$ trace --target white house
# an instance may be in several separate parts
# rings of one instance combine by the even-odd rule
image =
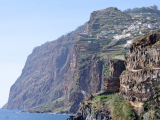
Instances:
[[[125,43],[124,48],[129,48],[132,42],[132,40],[128,40],[126,44]]]
[[[124,34],[129,30],[124,29],[126,30],[123,30],[123,34]]]
[[[141,30],[139,33],[140,34],[142,34]]]
[[[130,37],[131,35],[131,33],[127,33],[126,36],[126,37]]]
[[[101,31],[102,34],[107,34],[109,32],[102,30],[104,31]]]
[[[151,17],[147,17],[146,19],[151,20]]]
[[[126,37],[126,35],[117,35],[113,36],[114,39],[119,40]]]
[[[91,44],[91,41],[88,41],[89,44]]]
[[[137,28],[133,25],[132,24],[129,28],[128,26],[128,31],[131,31],[136,29]]]
[[[107,32],[113,34],[114,32],[114,30],[111,30]]]
[[[148,24],[148,28],[152,29],[153,28],[152,24]]]

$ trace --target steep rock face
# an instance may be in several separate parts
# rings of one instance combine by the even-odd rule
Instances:
[[[120,94],[125,98],[130,101],[130,103],[134,106],[138,116],[142,115],[141,114],[146,112],[146,108],[148,110],[152,110],[158,117],[159,115],[160,114],[156,112],[159,111],[159,107],[153,107],[159,105],[159,98],[160,92],[159,94],[160,84],[160,63],[159,59],[160,55],[159,53],[160,30],[156,31],[152,32],[138,38],[134,39],[132,43],[130,48],[128,57],[126,59],[126,65],[127,71],[125,71],[121,74],[120,81]],[[151,115],[152,116],[150,116],[153,120],[155,116]],[[153,106],[151,107],[145,107],[146,105],[151,106]]]
[[[73,47],[77,38],[77,34],[84,31],[85,25],[83,25],[73,32],[61,37],[57,40],[52,42],[48,42],[39,47],[37,47],[33,50],[32,54],[28,57],[24,68],[21,75],[10,89],[10,93],[8,102],[7,109],[25,109],[30,108],[35,106],[44,105],[49,103],[65,94],[64,87],[66,86],[62,86],[62,78],[64,74],[67,70],[68,69],[73,52]]]
[[[104,62],[99,60],[99,58],[95,56],[90,56],[92,57],[87,59],[87,60],[89,64],[90,62],[89,67],[87,63],[84,71],[85,72],[79,75],[81,75],[79,79],[77,79],[77,81],[76,85],[78,85],[77,92],[75,92],[79,94],[70,94],[70,100],[76,100],[75,104],[71,107],[71,111],[77,109],[78,102],[81,101],[79,107],[78,112],[77,112],[75,117],[73,116],[67,119],[70,120],[92,120],[94,119],[99,120],[108,119],[106,120],[111,120],[110,114],[111,112],[110,108],[108,104],[102,103],[103,99],[101,102],[97,98],[101,96],[101,95],[104,96],[113,92],[115,92],[119,91],[120,86],[120,82],[119,77],[122,71],[125,70],[125,65],[123,60],[109,60],[109,71],[108,69],[110,75],[106,77],[110,77],[106,80],[105,78],[105,73]],[[96,94],[92,95],[92,93],[95,93],[100,90],[99,89],[104,87],[105,85],[106,89],[102,89],[102,91]],[[83,84],[84,85],[78,84],[82,82],[85,83],[87,82],[87,85]],[[87,73],[88,73],[88,77],[84,75]],[[97,75],[95,74],[99,75],[97,77],[93,77]],[[85,99],[82,101],[80,100]],[[80,60],[79,63],[81,63]],[[81,70],[80,67],[79,70]],[[85,95],[83,94],[86,93]],[[98,78],[98,82],[97,80]]]
[[[93,111],[91,107],[88,105],[83,104],[85,103],[81,103],[78,111],[75,117],[71,117],[66,120],[111,120],[113,119],[109,116],[110,114],[110,110],[108,106],[102,106],[104,107],[95,111]]]
[[[110,80],[108,77],[105,82],[105,89],[112,92],[116,92],[119,91],[120,85],[120,80],[121,79],[117,78],[113,80]]]
[[[108,77],[105,81],[105,87],[107,91],[115,92],[119,91],[120,85],[120,80],[119,78],[121,74],[125,69],[125,62],[122,60],[114,59],[110,59],[109,62],[110,63],[109,68],[110,74],[109,79]]]
[[[123,72],[121,76],[121,88],[120,92],[123,96],[125,98],[131,101],[146,102],[153,100],[153,96],[157,93],[160,88],[160,69],[143,69],[145,70],[135,71],[137,72],[127,71]]]
[[[134,40],[132,44],[131,45],[129,52],[129,56],[127,57],[126,62],[127,63],[126,67],[128,70],[137,69],[141,69],[145,67],[155,67],[155,68],[160,66],[160,48],[157,46],[159,46],[160,34],[160,30],[156,30],[158,31],[155,31],[151,33],[149,33],[144,36],[138,38]]]
[[[73,78],[73,80],[69,82],[71,83],[68,87],[68,91],[66,95],[65,102],[66,106],[67,105],[72,103],[70,110],[71,113],[75,113],[78,109],[78,106],[81,101],[88,97],[88,95],[95,93],[99,91],[104,87],[106,87],[106,89],[110,91],[115,92],[119,91],[120,86],[120,82],[119,77],[121,74],[124,69],[125,71],[125,65],[123,60],[115,60],[117,59],[111,60],[107,59],[108,63],[106,67],[108,68],[108,71],[106,71],[104,65],[106,60],[103,60],[95,54],[87,54],[81,53],[79,46],[78,46],[76,42],[74,50],[74,59],[72,65],[73,65],[73,69],[71,66],[69,70],[70,71],[71,67],[74,71]],[[108,73],[105,72],[109,72],[109,76]],[[105,79],[108,78],[107,80]]]
[[[121,94],[130,100],[134,100],[138,101],[143,102],[151,100],[151,99],[155,93],[154,89],[158,89],[159,81],[159,73],[160,67],[159,69],[160,63],[160,59],[159,61],[160,53],[159,45],[160,37],[160,30],[158,30],[153,32],[152,32],[138,38],[134,39],[129,51],[129,55],[126,59],[126,67],[128,71],[124,71],[122,74],[121,79]]]
[[[95,55],[89,55],[87,59],[83,59],[80,57],[82,57],[80,53],[79,49],[75,44],[75,58],[76,62],[74,70],[72,85],[70,87],[68,91],[68,94],[66,100],[68,100],[69,103],[73,103],[71,107],[70,112],[74,112],[74,113],[78,110],[78,106],[81,101],[86,98],[89,94],[99,92],[101,88],[102,87],[104,82],[102,78],[102,63],[100,59]]]
[[[119,78],[122,72],[126,69],[125,66],[125,61],[117,59],[111,59],[109,60],[110,64],[110,76],[117,78]]]

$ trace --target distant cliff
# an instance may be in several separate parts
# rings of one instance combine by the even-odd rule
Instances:
[[[123,78],[118,78],[126,74],[128,80],[129,76],[138,77],[134,74],[130,74],[129,72],[137,72],[138,69],[143,69],[145,64],[148,68],[153,66],[156,68],[159,64],[157,54],[159,54],[157,48],[153,46],[159,45],[158,43],[154,44],[157,39],[157,34],[152,34],[148,37],[142,36],[136,39],[131,46],[129,56],[128,53],[128,49],[124,48],[124,44],[129,40],[133,39],[142,34],[142,32],[137,32],[135,28],[133,31],[127,29],[134,24],[139,24],[138,19],[132,19],[131,16],[126,14],[114,7],[111,7],[106,9],[95,11],[91,14],[90,19],[87,24],[80,27],[76,30],[66,35],[59,38],[55,41],[46,43],[41,46],[34,49],[32,54],[28,58],[25,66],[22,72],[22,74],[11,88],[8,104],[6,105],[8,109],[25,109],[32,108],[26,111],[41,113],[45,112],[68,113],[77,113],[80,103],[80,113],[83,112],[87,105],[87,109],[94,111],[89,113],[91,118],[91,113],[95,113],[97,115],[104,112],[105,110],[110,113],[115,111],[108,111],[110,110],[108,106],[103,106],[103,103],[109,102],[116,111],[114,104],[118,100],[119,104],[123,104],[124,109],[129,109],[130,113],[134,116],[132,108],[128,102],[121,97],[129,99],[133,97],[125,95],[134,93],[130,91],[125,92],[124,88],[130,88],[136,84],[129,86],[127,81],[121,82]],[[141,27],[142,30],[145,26],[141,23],[146,21],[140,21]],[[116,58],[120,58],[125,59],[126,56],[126,61],[113,59]],[[115,94],[120,90],[122,97],[117,94]],[[151,20],[148,22],[156,22],[159,20]],[[157,29],[158,23],[155,23],[155,29]],[[153,30],[145,28],[146,32]],[[150,42],[152,39],[156,39],[154,43]],[[126,119],[131,115],[125,114]],[[109,118],[108,112],[105,117]],[[110,97],[115,99],[111,101]],[[103,110],[102,106],[107,108]],[[146,42],[147,43],[142,45],[140,44]],[[117,110],[122,109],[120,106]],[[146,54],[144,51],[150,52]],[[137,99],[136,96],[132,99]],[[97,120],[98,117],[94,116]],[[152,46],[152,48],[151,48],[147,46]],[[136,73],[141,75],[142,73]],[[81,114],[79,116],[85,116]],[[123,118],[123,115],[119,116]],[[115,118],[120,115],[118,114]],[[123,70],[127,69],[127,71]]]
[[[20,76],[12,86],[10,90],[9,98],[8,102],[7,109],[27,109],[32,107],[45,105],[49,103],[62,96],[64,93],[62,86],[62,82],[63,76],[67,70],[68,69],[73,52],[73,47],[75,43],[77,40],[77,34],[83,32],[85,28],[85,25],[78,27],[75,31],[63,36],[52,42],[47,42],[44,44],[38,47],[34,48],[33,52],[28,57],[25,65]]]
[[[103,40],[99,40],[93,36],[92,38],[87,38],[80,35],[83,34],[83,30],[81,34],[77,34],[78,36],[78,40],[74,43],[74,47],[70,50],[73,52],[69,53],[71,57],[70,61],[68,63],[68,67],[66,71],[63,75],[61,74],[62,77],[61,82],[52,88],[51,89],[52,92],[56,87],[56,91],[57,89],[61,92],[55,92],[51,94],[57,95],[57,97],[53,96],[51,97],[53,98],[50,102],[50,104],[43,105],[43,107],[38,107],[30,110],[31,112],[38,111],[44,112],[47,110],[53,111],[51,112],[62,111],[59,113],[64,113],[62,112],[69,113],[74,113],[78,110],[78,106],[81,101],[86,98],[91,94],[100,91],[105,85],[105,81],[108,76],[107,72],[105,71],[105,67],[108,67],[109,63],[109,58],[105,55],[101,54],[101,53],[103,49],[102,47],[106,45],[111,42],[111,41],[107,39]],[[104,25],[108,25],[110,20],[107,20],[114,18],[115,20],[122,16],[129,17],[129,15],[127,15],[115,8],[112,7],[107,9],[96,11],[99,13],[95,15],[91,14],[91,18],[90,21],[96,17],[101,15],[101,19],[104,19],[106,23]],[[95,22],[88,22],[88,23],[85,29],[88,29],[88,26],[93,26],[91,25]],[[124,42],[119,42],[114,46],[119,45],[120,45]],[[64,58],[62,58],[55,61],[58,62]],[[96,21],[96,23],[101,23],[101,21]],[[87,42],[91,40],[91,45]],[[118,52],[120,52],[121,47],[119,47]],[[93,30],[92,27],[89,31],[89,32]],[[108,54],[114,54],[109,52],[108,52]],[[110,15],[110,14],[114,14],[115,16]],[[108,18],[106,21],[105,18],[107,17]],[[107,13],[104,15],[105,11]],[[58,71],[56,74],[58,75]],[[36,106],[39,105],[38,103]]]

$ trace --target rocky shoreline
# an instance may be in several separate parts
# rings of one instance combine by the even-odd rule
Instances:
[[[74,113],[70,113],[67,111],[57,111],[55,112],[51,110],[46,110],[38,109],[40,110],[35,110],[27,109],[29,110],[24,110],[20,112],[29,113],[40,113],[53,114],[70,114],[68,115],[72,114]]]

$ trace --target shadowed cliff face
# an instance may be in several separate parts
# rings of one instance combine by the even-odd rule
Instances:
[[[110,59],[109,62],[110,63],[109,68],[110,76],[108,76],[108,77],[105,81],[105,88],[106,90],[111,92],[115,92],[119,91],[120,85],[120,80],[119,78],[121,74],[125,69],[125,62],[122,60],[114,59]]]
[[[46,43],[41,46],[37,47],[33,50],[32,54],[28,56],[26,63],[21,75],[17,80],[12,86],[10,90],[10,93],[8,102],[7,109],[25,109],[30,108],[36,106],[43,105],[47,104],[60,97],[64,94],[64,89],[62,85],[62,78],[64,74],[67,70],[68,69],[73,52],[73,47],[77,38],[77,34],[84,31],[85,25],[83,25],[73,32],[59,38],[55,41]]]
[[[102,75],[102,63],[98,57],[94,55],[91,55],[84,59],[82,57],[80,53],[79,49],[75,44],[75,51],[74,49],[75,55],[75,67],[73,76],[72,83],[68,91],[66,101],[67,99],[69,103],[73,103],[72,104],[70,111],[75,113],[78,109],[79,103],[85,98],[89,95],[89,94],[98,92],[101,88],[103,82]]]
[[[109,61],[107,60],[109,68],[109,76],[107,75],[104,67],[105,61],[106,60],[102,60],[102,58],[95,54],[87,54],[89,55],[80,52],[80,50],[77,44],[76,44],[74,48],[74,56],[72,61],[75,61],[75,65],[73,62],[72,65],[74,64],[74,69],[72,68],[74,71],[72,80],[70,82],[71,84],[69,85],[67,90],[68,90],[66,95],[65,102],[66,105],[71,104],[71,107],[69,112],[74,113],[78,110],[80,102],[85,99],[91,94],[96,93],[101,90],[104,86],[108,86],[107,90],[114,91],[114,92],[119,91],[120,84],[119,77],[123,70],[125,70],[125,65],[123,60],[111,60]],[[109,80],[109,84],[105,84],[106,78],[108,78],[110,75],[113,79],[114,80]],[[67,71],[71,71],[71,66],[70,69]],[[118,82],[117,80],[118,78]]]

